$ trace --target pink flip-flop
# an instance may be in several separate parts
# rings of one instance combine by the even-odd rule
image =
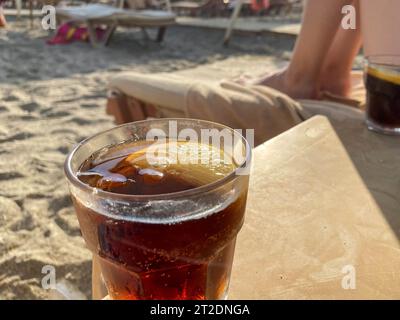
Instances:
[[[87,27],[78,26],[78,27],[70,23],[64,23],[58,28],[57,33],[53,38],[47,41],[47,44],[51,45],[60,44],[67,44],[76,41],[88,42],[89,39],[89,35]],[[96,30],[96,35],[97,39],[101,40],[104,35],[105,30],[99,27]]]

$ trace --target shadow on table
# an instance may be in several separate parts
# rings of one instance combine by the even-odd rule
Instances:
[[[363,122],[358,119],[355,122],[353,118],[340,121],[340,126],[335,124],[335,120],[330,120],[337,134],[365,185],[369,190],[376,203],[380,208],[382,213],[400,242],[400,137],[390,136],[380,134],[369,131]]]

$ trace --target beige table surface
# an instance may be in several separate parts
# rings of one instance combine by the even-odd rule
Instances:
[[[323,116],[316,116],[256,148],[254,154],[245,223],[238,237],[229,296],[230,299],[343,299],[400,298],[400,137],[384,136],[367,131],[361,120],[349,121],[339,118],[331,122]]]

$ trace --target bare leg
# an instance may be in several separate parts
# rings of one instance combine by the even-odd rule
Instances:
[[[317,98],[320,88],[319,80],[325,59],[337,33],[342,17],[341,11],[343,6],[353,2],[350,0],[330,0],[328,5],[327,1],[316,0],[308,0],[305,4],[302,27],[294,49],[293,55],[290,64],[285,70],[263,79],[258,83],[275,88],[285,93],[294,98]]]
[[[357,0],[352,4],[355,6],[357,14],[357,25],[355,30],[339,28],[332,45],[328,53],[324,63],[320,78],[320,89],[323,91],[327,91],[334,94],[346,97],[350,94],[351,86],[351,72],[355,56],[358,54],[362,43],[361,34],[361,29],[359,21],[359,1]]]
[[[5,17],[3,11],[3,9],[0,3],[0,28],[3,27],[5,27],[7,25]]]

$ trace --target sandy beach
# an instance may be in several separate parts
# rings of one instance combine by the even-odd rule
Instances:
[[[0,30],[0,299],[42,299],[51,297],[54,293],[43,289],[41,285],[43,265],[55,266],[58,284],[74,289],[77,298],[91,298],[91,256],[81,237],[77,220],[71,204],[63,171],[63,164],[67,154],[77,142],[93,134],[114,126],[111,117],[105,114],[106,88],[108,79],[119,72],[132,70],[142,72],[175,72],[192,77],[203,77],[213,81],[225,77],[233,77],[245,72],[251,74],[274,70],[287,62],[293,43],[293,39],[268,36],[236,35],[229,48],[222,47],[223,32],[185,27],[174,27],[169,29],[164,43],[160,44],[142,40],[140,32],[121,29],[115,35],[108,48],[94,49],[84,42],[51,47],[44,42],[49,35],[37,25],[31,30],[27,21],[9,23],[8,29]]]

